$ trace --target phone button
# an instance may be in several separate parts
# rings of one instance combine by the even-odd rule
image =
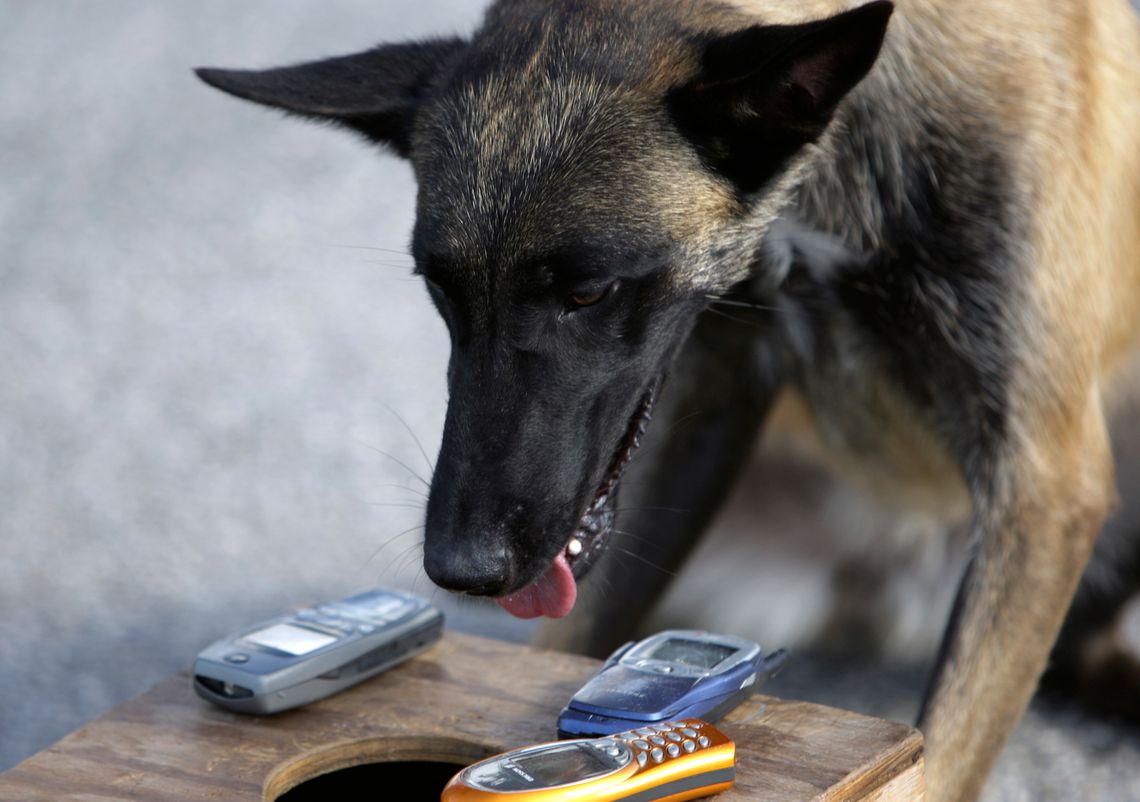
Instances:
[[[697,745],[691,740],[687,740],[683,742],[683,747],[687,753],[691,753],[695,751]]]
[[[696,731],[691,728],[687,727],[681,730],[682,733],[689,738],[693,738],[697,737]]]
[[[703,735],[699,737],[698,741],[701,747],[707,747],[710,745],[710,741],[707,737]]]
[[[648,739],[653,743],[659,746],[664,746],[666,742],[661,736],[657,735],[653,735]]]
[[[654,734],[654,730],[647,728],[640,728],[634,731],[637,733],[644,736],[650,736]]]
[[[224,661],[234,664],[246,664],[250,659],[249,654],[239,653],[235,653],[224,656]]]
[[[636,747],[643,750],[647,750],[651,747],[648,742],[642,739],[638,739],[633,742]]]
[[[656,763],[660,763],[664,760],[664,755],[663,751],[659,748],[654,748],[651,753],[653,759]]]
[[[671,741],[679,742],[683,739],[682,735],[681,735],[676,732],[669,732],[664,735]]]
[[[667,748],[669,756],[674,758],[679,756],[681,750],[679,746],[675,743],[670,743]]]
[[[642,751],[637,753],[637,762],[640,767],[644,767],[647,763],[648,757],[646,752]]]

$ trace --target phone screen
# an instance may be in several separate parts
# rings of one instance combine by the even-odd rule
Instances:
[[[337,638],[311,629],[285,624],[277,624],[243,636],[242,640],[297,656],[304,655],[336,642]]]
[[[576,746],[570,748],[544,751],[516,759],[515,763],[521,768],[545,786],[556,786],[578,781],[612,770],[613,766],[605,763],[589,748]]]
[[[623,765],[620,760],[609,760],[591,747],[577,743],[544,748],[519,754],[512,754],[501,760],[493,760],[470,767],[464,773],[465,781],[476,787],[503,792],[533,790],[556,787],[578,782],[611,772]]]
[[[699,641],[670,638],[658,645],[648,657],[652,659],[689,666],[707,669],[714,667],[728,657],[736,653],[737,649],[717,644]]]

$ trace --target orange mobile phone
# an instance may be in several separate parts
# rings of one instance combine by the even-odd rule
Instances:
[[[622,799],[640,802],[680,802],[721,792],[732,786],[735,780],[735,744],[719,729],[697,718],[651,725],[606,737],[553,742],[508,752],[487,759],[462,770],[448,783],[441,796],[442,802],[612,802]]]

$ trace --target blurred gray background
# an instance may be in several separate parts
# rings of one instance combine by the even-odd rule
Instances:
[[[382,583],[417,590],[444,607],[455,627],[522,640],[531,629],[486,605],[460,604],[433,590],[420,569],[418,526],[428,468],[412,433],[434,457],[445,406],[446,335],[404,253],[412,221],[413,183],[406,165],[343,134],[291,121],[209,90],[189,73],[198,65],[258,67],[347,52],[390,39],[470,31],[484,3],[474,0],[261,0],[167,3],[0,0],[0,579],[0,769],[7,768],[162,677],[185,668],[200,647],[233,629],[294,606]],[[709,623],[789,645],[819,641],[835,618],[835,563],[877,549],[856,537],[841,548],[804,533],[780,496],[765,497],[762,477],[749,487],[657,616],[656,625]],[[952,540],[924,537],[921,521],[893,534],[892,560],[906,568],[880,588],[874,605],[891,614],[880,637],[886,657],[857,661],[807,652],[771,690],[907,720],[912,716],[960,560]],[[1140,749],[1135,731],[1062,703],[1038,703],[1005,751],[987,800],[1140,799]],[[762,528],[769,537],[762,552],[732,536]],[[729,579],[750,590],[741,599],[712,594]],[[859,527],[875,532],[884,521],[868,510]],[[833,511],[847,528],[851,508]]]

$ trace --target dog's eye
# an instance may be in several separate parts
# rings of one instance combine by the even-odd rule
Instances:
[[[617,285],[617,282],[611,282],[610,284],[595,288],[584,289],[570,294],[567,298],[567,309],[572,310],[596,305],[609,295]]]

